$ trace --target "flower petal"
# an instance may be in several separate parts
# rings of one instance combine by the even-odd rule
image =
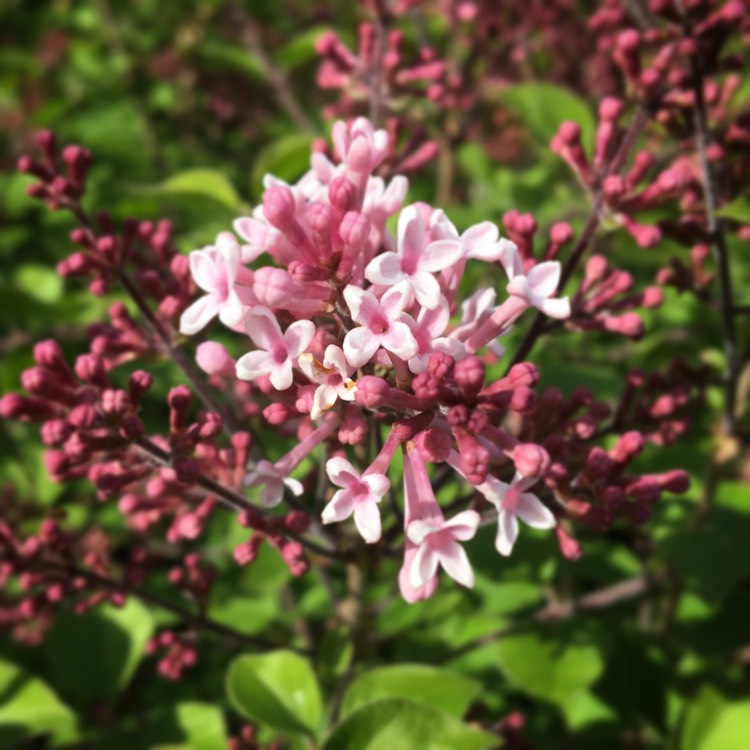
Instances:
[[[345,488],[354,482],[359,481],[360,477],[359,473],[346,458],[339,456],[334,456],[327,461],[326,466],[326,471],[331,482],[338,487]]]
[[[292,362],[288,359],[281,363],[274,363],[274,367],[270,373],[270,382],[276,390],[282,391],[287,389],[292,385],[293,379]]]
[[[199,298],[182,313],[179,329],[181,334],[188,335],[192,335],[203,329],[217,314],[220,308],[220,303],[217,296],[211,294],[207,294]]]
[[[522,493],[517,500],[514,512],[525,523],[532,528],[545,529],[550,529],[556,526],[556,519],[552,511],[539,500],[536,495],[529,493]]]
[[[557,289],[559,283],[561,272],[561,267],[559,262],[555,261],[547,261],[538,264],[529,270],[527,276],[532,295],[546,298],[550,297]]]
[[[196,250],[189,253],[189,265],[192,277],[199,288],[209,293],[217,292],[217,278],[218,274],[214,257],[208,250]]]
[[[439,530],[439,526],[429,522],[419,519],[410,522],[406,529],[406,535],[409,540],[417,545],[421,545],[427,536]]]
[[[315,335],[316,329],[314,323],[308,320],[300,320],[291,324],[283,335],[289,358],[294,359],[307,349]]]
[[[236,363],[236,374],[238,379],[245,380],[252,380],[260,376],[270,374],[274,368],[275,364],[273,357],[267,351],[252,351],[242,356]]]
[[[377,504],[373,502],[357,502],[354,508],[354,518],[355,524],[360,534],[367,543],[375,543],[381,538],[381,519],[379,510]]]
[[[466,553],[462,546],[456,542],[445,545],[437,554],[439,562],[447,574],[458,583],[468,588],[474,588],[475,580],[473,569]]]
[[[283,495],[283,482],[278,479],[272,479],[267,481],[261,493],[261,502],[264,507],[273,507],[277,505],[281,502]]]
[[[232,290],[225,301],[221,306],[219,313],[220,321],[226,326],[231,328],[239,325],[242,321],[244,312],[244,308],[237,293]]]
[[[546,315],[552,318],[559,319],[566,319],[570,317],[571,313],[571,309],[569,300],[566,296],[565,298],[552,298],[546,299],[537,304],[538,309]]]
[[[438,566],[438,555],[426,545],[424,544],[419,546],[412,560],[409,575],[409,583],[413,588],[418,589],[425,585],[433,579],[437,572]]]
[[[441,291],[440,286],[435,278],[429,273],[419,271],[410,277],[411,284],[416,298],[419,304],[429,309],[433,309],[439,306],[441,299]]]
[[[398,253],[403,259],[416,257],[421,253],[423,246],[426,233],[426,228],[424,222],[415,205],[411,205],[403,209],[399,217],[397,232],[397,241]]]
[[[498,515],[498,526],[495,545],[497,550],[501,555],[506,556],[510,555],[518,535],[519,528],[517,519],[515,515],[501,509]]]
[[[377,497],[378,500],[390,489],[390,481],[385,474],[375,473],[370,474],[365,474],[361,479],[368,487],[370,491],[371,497]]]
[[[407,277],[401,267],[402,260],[400,256],[393,252],[387,252],[373,258],[365,269],[365,278],[373,284],[390,285],[397,283]]]
[[[324,508],[321,515],[321,519],[324,524],[345,521],[352,513],[354,507],[351,495],[344,490],[339,490],[334,495],[331,501]]]
[[[368,362],[380,347],[381,337],[372,333],[367,327],[359,327],[348,332],[345,337],[343,343],[343,351],[350,365],[356,369]]]
[[[461,242],[457,240],[447,239],[433,241],[425,247],[420,256],[417,264],[418,270],[426,272],[438,272],[443,270],[454,264],[464,256],[464,249]]]
[[[390,325],[388,332],[379,337],[379,343],[387,350],[405,360],[407,360],[416,355],[418,351],[418,345],[408,325],[402,322],[395,322]],[[351,332],[346,336],[348,337],[355,332]],[[346,348],[346,338],[344,343]]]
[[[270,351],[283,341],[282,334],[279,324],[274,314],[266,307],[259,306],[251,309],[247,314],[245,321],[246,330],[248,334],[257,347]]]
[[[468,510],[460,513],[444,523],[442,528],[445,529],[449,528],[454,539],[462,541],[466,541],[474,537],[481,519],[478,513],[472,510]]]

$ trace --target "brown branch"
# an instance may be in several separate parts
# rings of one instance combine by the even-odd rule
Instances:
[[[157,594],[136,588],[121,581],[78,568],[72,565],[64,565],[48,561],[40,561],[29,569],[38,571],[43,570],[54,571],[68,576],[72,578],[82,578],[95,586],[115,592],[131,595],[145,602],[176,615],[186,622],[190,623],[203,630],[229,638],[243,645],[250,645],[265,649],[279,646],[259,637],[242,633],[222,624],[199,612],[195,612]]]
[[[704,93],[705,74],[700,56],[700,44],[690,58],[691,77],[694,96],[693,119],[696,147],[702,171],[702,187],[707,223],[707,233],[714,260],[718,268],[719,290],[723,345],[726,361],[726,391],[724,407],[724,422],[727,433],[732,434],[736,433],[736,422],[735,407],[740,366],[739,361],[735,319],[736,311],[732,284],[729,253],[722,221],[718,214],[718,191],[716,173],[707,155],[710,138],[706,103]],[[685,38],[692,38],[692,27],[689,15],[683,14]]]
[[[234,490],[201,473],[194,483],[204,488],[217,498],[222,505],[238,513],[248,511],[256,515],[262,512],[246,498]],[[283,534],[299,542],[311,552],[336,560],[346,559],[345,555],[335,550],[322,546],[316,542],[286,529]],[[171,465],[171,455],[147,438],[142,437],[135,441],[135,445],[155,459],[159,463],[167,466]]]
[[[652,578],[642,575],[593,591],[574,599],[550,602],[526,617],[521,616],[518,620],[501,629],[455,649],[438,656],[436,662],[443,663],[467,653],[478,647],[485,646],[534,624],[564,621],[570,619],[579,612],[584,612],[604,610],[632,600],[639,599],[654,590],[656,581]]]

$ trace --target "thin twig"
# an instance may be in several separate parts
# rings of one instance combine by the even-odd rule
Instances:
[[[234,490],[201,473],[194,482],[213,494],[221,504],[236,512],[249,511],[254,514],[262,512],[246,498]],[[283,534],[298,541],[310,551],[329,558],[339,560],[346,556],[333,549],[321,546],[316,542],[286,529]],[[143,437],[135,441],[136,445],[161,464],[167,466],[171,464],[171,457],[169,453],[147,438]]]
[[[570,279],[590,244],[599,226],[604,205],[604,194],[602,188],[604,178],[619,171],[624,164],[637,139],[648,121],[649,109],[641,103],[617,151],[601,175],[594,197],[594,202],[585,225],[563,267],[558,289],[562,290]],[[547,317],[542,313],[538,312],[508,367],[508,371],[514,365],[525,360],[544,331]]]
[[[726,361],[726,391],[724,407],[724,422],[727,433],[734,434],[736,430],[735,410],[739,365],[734,298],[728,249],[722,221],[718,214],[718,192],[716,174],[707,154],[710,138],[704,90],[704,74],[699,45],[690,58],[691,77],[694,96],[693,117],[696,147],[700,162],[702,174],[702,188],[706,214],[708,239],[718,271],[723,344]],[[684,31],[687,38],[692,38],[692,27],[689,15],[683,14]]]
[[[170,612],[201,629],[232,639],[241,644],[251,645],[266,649],[277,645],[257,636],[244,634],[218,622],[199,612],[195,612],[157,594],[131,586],[124,582],[75,567],[47,561],[39,561],[38,567],[34,566],[36,570],[40,568],[59,572],[73,578],[82,578],[99,587],[115,592],[121,592],[133,596],[145,602]]]
[[[603,610],[644,596],[654,589],[655,583],[653,579],[642,575],[616,583],[574,599],[553,601],[525,617],[521,616],[515,621],[502,629],[438,656],[435,662],[442,663],[461,656],[479,647],[487,645],[536,623],[544,623],[564,621],[581,612]]]

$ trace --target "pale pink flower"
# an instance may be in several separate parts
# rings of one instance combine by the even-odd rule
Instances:
[[[411,318],[406,320],[418,345],[418,353],[407,362],[411,372],[417,374],[426,370],[431,354],[437,351],[445,352],[458,361],[467,355],[461,341],[455,338],[442,336],[450,320],[450,312],[448,303],[445,298],[441,298],[438,306],[433,309],[422,307],[415,323]]]
[[[504,238],[500,238],[498,226],[488,220],[470,227],[459,235],[458,231],[442,210],[434,210],[430,219],[430,233],[435,238],[459,240],[464,250],[464,258],[492,262],[504,261],[516,248],[515,244]]]
[[[201,330],[217,315],[224,325],[232,327],[241,323],[244,308],[235,288],[235,284],[240,267],[240,247],[233,235],[225,232],[218,235],[215,245],[191,252],[189,258],[190,270],[195,283],[206,293],[183,312],[180,321],[180,332],[189,336]]]
[[[353,514],[357,529],[367,543],[377,542],[381,536],[381,520],[377,505],[390,487],[390,482],[384,474],[372,472],[361,475],[344,457],[335,457],[328,460],[326,470],[332,483],[340,488],[322,511],[322,520],[324,524],[343,521]]]
[[[556,527],[555,515],[534,494],[523,491],[538,481],[536,477],[525,477],[517,472],[510,485],[488,475],[486,481],[476,487],[498,511],[498,526],[496,538],[496,549],[501,555],[510,556],[519,532],[518,518],[532,528],[549,529]]]
[[[391,286],[400,282],[407,282],[420,305],[430,308],[438,307],[441,296],[440,286],[433,274],[447,268],[462,258],[463,250],[460,240],[448,239],[436,240],[425,245],[427,238],[427,228],[423,217],[415,205],[406,207],[399,216],[396,252],[386,252],[374,257],[365,270],[365,277],[372,283],[385,286]]]
[[[389,137],[387,131],[375,129],[370,121],[363,117],[358,117],[350,125],[341,120],[335,123],[332,130],[332,139],[336,153],[349,170],[360,173],[371,173],[383,160],[387,156],[389,148]]]
[[[474,537],[480,522],[480,515],[471,509],[458,514],[448,521],[434,522],[423,520],[413,520],[406,528],[406,536],[417,548],[411,563],[409,574],[409,582],[414,589],[419,589],[430,581],[436,575],[439,565],[452,578],[460,584],[467,587],[474,587],[474,573],[465,551],[459,542],[469,540]]]
[[[351,401],[355,398],[356,384],[351,378],[348,365],[344,354],[340,347],[332,344],[326,347],[322,364],[310,352],[300,355],[299,360],[300,368],[310,380],[318,384],[313,397],[313,405],[310,413],[311,419],[317,419],[326,411],[332,407],[339,398],[345,401]]]
[[[531,268],[528,273],[524,274],[521,259],[516,251],[509,258],[508,262],[503,263],[510,280],[507,286],[507,292],[511,295],[520,298],[550,317],[558,319],[565,319],[570,317],[571,310],[568,298],[557,298],[553,297],[560,281],[561,269],[560,263],[556,261],[548,261],[539,263]]]
[[[418,347],[409,327],[402,319],[404,309],[408,301],[409,293],[405,285],[398,285],[388,290],[379,300],[370,292],[350,284],[344,290],[343,294],[353,320],[361,325],[346,334],[343,343],[343,350],[347,360],[355,368],[360,367],[370,360],[380,347],[407,361],[416,354]]]
[[[279,504],[282,500],[285,487],[289,489],[295,496],[300,496],[303,492],[303,485],[298,480],[288,477],[272,463],[265,460],[260,460],[254,471],[246,475],[244,482],[246,486],[253,487],[262,486],[261,503],[266,507],[273,507]]]
[[[271,384],[278,390],[284,390],[290,387],[293,381],[293,361],[308,348],[315,334],[315,325],[310,321],[305,320],[293,322],[283,334],[278,322],[269,308],[257,307],[250,310],[246,317],[246,331],[259,350],[247,353],[236,362],[236,372],[238,379],[251,380],[263,375],[269,375]]]

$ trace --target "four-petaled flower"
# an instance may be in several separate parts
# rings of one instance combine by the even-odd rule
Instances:
[[[541,502],[537,496],[525,490],[536,482],[537,478],[525,477],[517,473],[510,485],[488,475],[485,482],[476,487],[498,511],[498,526],[496,538],[496,549],[501,555],[510,556],[519,532],[518,518],[531,527],[541,529],[551,529],[557,524],[554,514]]]
[[[293,322],[283,334],[275,316],[268,308],[257,307],[250,310],[246,317],[246,329],[248,334],[259,349],[246,354],[236,362],[236,372],[238,379],[251,380],[263,375],[269,375],[271,383],[276,390],[284,390],[290,387],[293,381],[293,360],[305,351],[310,344],[315,334],[315,325],[310,321],[305,320]]]
[[[360,475],[349,461],[341,457],[333,457],[327,462],[326,468],[330,481],[339,488],[322,512],[322,520],[324,524],[343,521],[353,514],[357,529],[367,543],[377,542],[381,535],[381,519],[377,505],[390,487],[390,482],[384,474],[372,472]]]
[[[417,353],[418,347],[409,327],[402,319],[404,309],[408,301],[409,293],[405,285],[399,284],[386,292],[379,301],[371,292],[352,285],[347,286],[343,294],[353,320],[361,325],[346,334],[343,343],[343,350],[346,358],[353,368],[358,368],[368,362],[380,347],[407,361]]]
[[[188,335],[195,334],[204,328],[217,314],[223,324],[229,327],[237,326],[241,323],[244,308],[234,286],[240,266],[241,252],[239,244],[231,233],[223,232],[218,235],[215,245],[191,252],[189,256],[190,271],[195,282],[206,294],[198,299],[183,312],[180,321],[180,333]]]
[[[536,264],[524,275],[521,259],[517,252],[513,252],[509,261],[503,263],[510,280],[507,286],[507,291],[510,295],[522,298],[531,306],[535,307],[549,317],[563,319],[570,317],[571,311],[569,299],[553,297],[558,288],[561,272],[561,267],[558,261],[548,261]]]
[[[427,231],[424,219],[415,205],[404,208],[399,218],[398,226],[397,251],[383,253],[375,257],[368,265],[365,271],[365,277],[373,284],[391,286],[400,282],[407,282],[420,305],[429,308],[437,307],[441,298],[440,286],[433,274],[451,266],[463,256],[464,250],[460,241],[455,239],[442,239],[430,242],[425,246]]]
[[[345,356],[341,348],[335,345],[329,345],[325,350],[323,362],[318,361],[311,353],[305,353],[299,356],[299,367],[311,381],[319,384],[315,391],[310,415],[312,419],[317,419],[326,411],[332,407],[339,398],[345,401],[353,401],[357,385],[349,376],[349,370]]]
[[[406,531],[407,538],[418,547],[412,560],[409,572],[409,582],[414,589],[418,589],[427,584],[436,575],[439,565],[452,578],[460,584],[467,587],[474,587],[474,573],[465,551],[458,541],[467,541],[474,537],[480,522],[480,515],[471,509],[458,514],[448,521],[434,523],[423,520],[415,520],[408,524]]]
[[[253,487],[263,486],[261,497],[262,505],[269,508],[278,505],[282,500],[285,486],[296,496],[301,496],[304,487],[300,481],[286,476],[269,461],[261,460],[256,466],[255,470],[246,476],[244,482],[246,486]]]

